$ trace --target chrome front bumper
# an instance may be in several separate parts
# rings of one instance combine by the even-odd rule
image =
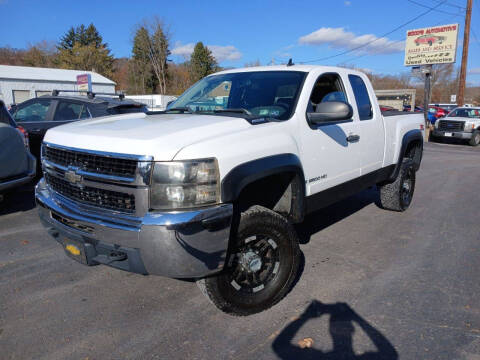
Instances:
[[[55,239],[60,242],[62,238],[72,239],[82,243],[88,248],[86,252],[89,266],[101,263],[129,271],[147,274],[153,274],[176,278],[198,278],[213,274],[222,270],[224,265],[229,241],[231,220],[233,212],[233,204],[225,204],[189,211],[167,212],[149,212],[141,218],[130,217],[105,212],[89,211],[51,191],[42,179],[36,187],[35,195],[41,222]],[[100,249],[111,248],[127,254],[127,259],[116,261],[102,255]]]

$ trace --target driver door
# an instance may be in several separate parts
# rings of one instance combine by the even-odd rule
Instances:
[[[302,161],[304,167],[307,195],[312,195],[340,184],[345,183],[360,176],[360,158],[358,141],[349,141],[347,137],[357,134],[357,121],[353,118],[331,124],[318,125],[312,124],[305,119],[308,126],[306,130],[302,131],[302,138],[303,154]],[[350,103],[354,102],[353,96],[346,91],[342,77],[337,73],[327,73],[319,76],[313,86],[306,112],[314,112],[318,103],[329,101],[342,101]]]

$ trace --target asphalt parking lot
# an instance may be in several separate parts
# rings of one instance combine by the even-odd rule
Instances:
[[[430,144],[426,146],[421,170],[417,174],[417,184],[412,207],[405,213],[388,212],[376,206],[377,192],[371,189],[311,215],[298,229],[305,261],[302,275],[289,295],[275,307],[260,314],[244,318],[231,317],[220,312],[204,298],[194,283],[163,278],[130,274],[103,266],[86,267],[68,258],[59,245],[48,236],[37,219],[31,187],[24,188],[5,200],[0,211],[0,346],[2,359],[299,359],[480,359],[480,149],[458,144]],[[309,337],[313,343],[311,349],[299,346]]]

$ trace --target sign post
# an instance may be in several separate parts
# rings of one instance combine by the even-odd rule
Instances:
[[[91,74],[80,74],[82,75],[77,75],[76,80],[77,78],[77,90],[80,92],[92,92],[92,85],[91,78]]]

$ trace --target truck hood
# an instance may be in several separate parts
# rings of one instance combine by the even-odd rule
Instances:
[[[188,114],[170,114],[148,115],[140,113],[112,116],[79,121],[53,128],[46,133],[44,141],[50,143],[75,148],[117,153],[149,156],[153,156],[155,160],[172,160],[179,151],[186,146],[225,134],[241,131],[252,126],[242,118],[212,115]]]

